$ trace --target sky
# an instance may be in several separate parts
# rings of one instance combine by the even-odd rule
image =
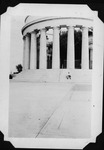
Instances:
[[[11,20],[11,36],[10,40],[11,38],[10,45],[10,72],[14,73],[12,72],[17,71],[16,69],[16,65],[21,64],[22,64],[23,58],[23,37],[21,31],[21,30],[25,23],[24,24],[25,17],[23,16],[13,16]]]

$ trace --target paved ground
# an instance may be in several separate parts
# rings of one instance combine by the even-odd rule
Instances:
[[[90,136],[90,119],[91,113],[90,115],[91,95],[91,85],[87,84],[61,83],[42,83],[22,82],[10,82],[10,87],[9,118],[9,136],[14,137],[33,137],[37,138],[42,137],[48,137],[55,138],[53,137],[68,138],[85,138]]]

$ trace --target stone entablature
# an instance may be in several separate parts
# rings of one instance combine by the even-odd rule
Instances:
[[[33,30],[37,30],[37,29],[39,30],[43,28],[50,27],[48,28],[53,28],[55,26],[62,26],[60,27],[69,26],[79,26],[79,27],[83,26],[91,28],[93,28],[93,21],[94,20],[85,18],[69,17],[43,17],[43,18],[34,20],[30,22],[26,23],[26,25],[22,28],[22,32],[23,36],[27,34],[29,31],[29,33],[33,31]],[[33,18],[35,19],[35,17]]]

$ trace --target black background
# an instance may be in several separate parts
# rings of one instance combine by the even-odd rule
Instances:
[[[94,10],[98,11],[98,15],[100,19],[104,22],[104,1],[102,2],[98,1],[98,2],[94,0],[86,1],[88,0],[71,0],[65,1],[67,0],[61,1],[60,2],[56,0],[57,1],[53,0],[27,0],[29,1],[23,0],[1,0],[0,3],[0,13],[1,15],[6,12],[6,11],[8,7],[13,7],[20,3],[41,3],[45,4],[43,3],[50,4],[86,4],[93,10]],[[91,143],[86,146],[83,150],[103,150],[104,148],[104,133],[102,132],[97,138],[96,141],[96,143]],[[14,148],[10,142],[8,141],[4,141],[4,136],[1,130],[0,135],[0,150],[5,149],[9,150],[14,149],[21,149],[19,148]],[[103,127],[103,131],[104,131],[104,125]],[[23,147],[22,149],[24,150]]]
[[[8,6],[9,8],[9,6],[13,7],[20,3],[41,3],[56,4],[86,4],[93,10],[97,10],[99,13],[99,17],[104,23],[104,1],[102,2],[98,1],[98,2],[94,0],[86,1],[88,0],[70,0],[66,1],[66,0],[58,2],[57,0],[27,0],[29,1],[23,0],[1,0],[0,5],[0,12],[1,14],[5,12]]]

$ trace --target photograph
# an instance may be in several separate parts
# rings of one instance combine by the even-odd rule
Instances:
[[[15,65],[17,71],[10,74],[10,86],[9,125],[9,135],[15,137],[36,137],[67,138],[79,138],[90,137],[90,124],[91,122],[90,117],[91,103],[92,81],[92,69],[93,41],[93,31],[92,20],[84,20],[80,18],[60,17],[43,17],[27,16],[25,19],[24,25],[22,29],[23,39],[23,51],[19,46],[19,31],[17,35],[16,29],[20,24],[18,19],[18,26],[14,24],[17,23],[17,18],[13,18],[13,25],[11,31],[13,31],[13,37],[11,36],[11,40],[14,37],[15,41],[11,43],[11,51],[14,51],[11,54],[11,67]],[[21,54],[23,57],[23,63],[14,63],[22,59]],[[85,131],[85,126],[87,127]]]
[[[91,141],[96,141],[97,135],[101,133],[102,113],[102,91],[98,91],[102,89],[103,69],[103,50],[104,46],[103,42],[104,36],[102,31],[104,31],[103,22],[99,19],[97,11],[93,11],[88,5],[76,5],[36,4],[19,4],[18,6],[8,9],[7,13],[9,14],[10,20],[10,25],[9,32],[10,36],[9,41],[9,50],[10,48],[9,57],[9,73],[8,77],[9,81],[8,86],[9,90],[8,105],[8,139],[16,144],[16,139],[19,141],[26,139],[39,141],[44,146],[34,143],[37,147],[46,147],[50,148],[54,147],[53,142],[59,140],[68,142],[68,145],[60,144],[61,142],[57,143],[55,147],[62,148],[82,148],[87,145]],[[45,145],[40,141],[45,140]],[[24,141],[24,145],[28,144]],[[50,146],[47,142],[50,141]],[[98,103],[98,97],[100,98]],[[18,141],[17,145],[19,145]]]

